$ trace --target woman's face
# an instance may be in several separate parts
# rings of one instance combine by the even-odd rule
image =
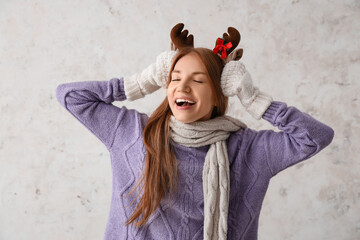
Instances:
[[[167,96],[172,113],[177,120],[185,123],[189,123],[200,120],[206,120],[210,119],[215,102],[215,98],[213,93],[211,80],[204,65],[199,57],[194,53],[189,53],[178,60],[171,74],[171,81],[168,86],[167,91]]]

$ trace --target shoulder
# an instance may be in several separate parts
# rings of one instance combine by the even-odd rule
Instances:
[[[246,148],[248,148],[258,132],[256,130],[249,128],[242,128],[236,132],[232,132],[227,140],[227,144],[229,155],[236,156],[238,155],[240,151],[245,151]]]
[[[238,152],[242,151],[242,152],[246,153],[255,152],[261,152],[266,144],[271,141],[272,141],[272,136],[280,134],[271,129],[267,129],[257,130],[250,128],[244,128],[246,129],[241,129],[231,134],[228,139],[228,148],[229,148]]]
[[[114,145],[121,146],[125,147],[127,145],[133,143],[138,139],[142,137],[142,133],[148,121],[149,117],[144,113],[142,113],[134,109],[129,109],[124,106],[123,105],[122,110],[119,114],[117,122],[116,136],[114,140]]]
[[[261,137],[263,134],[273,130],[260,130],[258,131],[250,128],[246,128],[233,133],[230,135],[228,145],[228,152],[230,163],[233,167],[243,168],[245,166],[252,169],[253,172],[257,172],[259,174],[265,175],[269,177],[271,176],[268,166],[267,160],[267,155],[264,149],[264,138]]]
[[[228,144],[231,144],[231,147],[236,146],[234,145],[238,146],[242,145],[247,142],[254,138],[259,132],[253,129],[246,127],[248,128],[241,128],[240,130],[231,133],[228,139]]]
[[[235,132],[231,133],[227,141],[228,151],[229,155],[236,157],[238,157],[241,155],[249,157],[259,157],[258,153],[262,152],[263,147],[264,148],[263,144],[263,139],[261,136],[265,133],[273,130],[258,130],[260,131],[250,128],[244,128],[246,129],[241,129]]]
[[[122,109],[122,111],[120,112],[118,117],[119,121],[119,127],[121,126],[133,128],[144,127],[148,121],[149,117],[144,113],[138,111],[134,109],[129,109],[125,106],[123,106]]]

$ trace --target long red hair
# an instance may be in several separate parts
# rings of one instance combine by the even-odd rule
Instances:
[[[140,191],[142,194],[132,214],[125,224],[129,225],[139,218],[134,225],[140,227],[145,225],[150,216],[158,207],[165,194],[169,191],[171,199],[176,189],[177,185],[177,161],[170,142],[170,134],[169,119],[172,114],[167,97],[151,115],[143,131],[143,139],[147,152],[145,162],[145,167],[139,180],[137,185],[133,189],[130,194],[141,185]],[[188,47],[180,50],[174,58],[169,74],[167,84],[171,82],[171,74],[178,60],[187,54],[192,53],[196,53],[201,59],[205,66],[212,83],[213,92],[215,93],[215,102],[217,107],[214,108],[211,118],[224,115],[226,111],[228,102],[228,98],[223,95],[220,83],[221,75],[224,65],[224,61],[209,49],[205,48],[196,48]]]

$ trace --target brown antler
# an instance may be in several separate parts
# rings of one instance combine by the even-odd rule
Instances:
[[[193,35],[191,33],[188,37],[188,30],[186,30],[182,31],[184,27],[184,25],[183,23],[179,23],[172,28],[170,36],[172,41],[172,44],[175,45],[175,49],[172,50],[179,49],[181,49],[187,47],[194,47],[193,39]]]
[[[232,27],[228,27],[228,31],[229,35],[226,33],[223,34],[223,38],[224,38],[226,43],[230,42],[232,43],[232,47],[227,51],[229,55],[236,47],[237,47],[239,43],[241,38],[240,34],[237,29],[236,29]]]
[[[230,42],[232,43],[232,47],[230,48],[226,51],[227,55],[226,59],[224,59],[225,63],[226,63],[233,60],[240,60],[243,54],[243,49],[236,49],[233,53],[233,50],[237,47],[239,43],[241,38],[240,34],[237,29],[236,29],[232,27],[228,27],[228,33],[230,34],[225,33],[223,34],[224,44],[225,45]],[[216,39],[215,45],[216,47],[218,43]],[[221,53],[218,53],[219,57]]]

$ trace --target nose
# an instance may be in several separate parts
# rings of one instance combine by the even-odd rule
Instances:
[[[178,91],[181,91],[189,93],[191,90],[191,89],[187,80],[184,79],[183,82],[182,80],[178,86]]]

